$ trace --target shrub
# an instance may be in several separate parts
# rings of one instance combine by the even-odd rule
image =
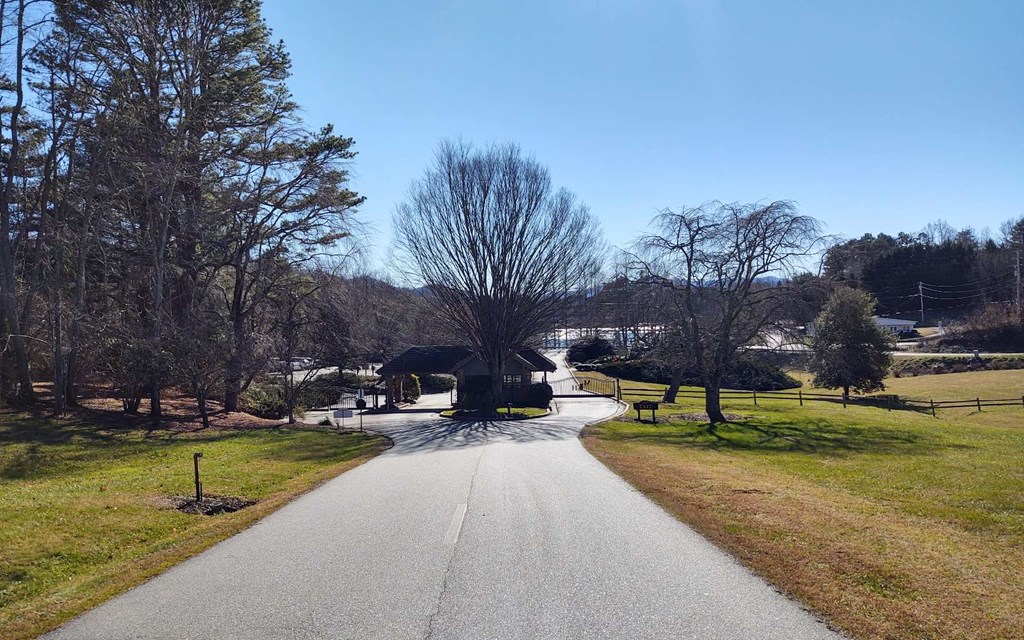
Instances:
[[[567,353],[567,359],[571,362],[575,363],[590,362],[598,359],[615,355],[615,349],[609,341],[599,337],[590,337],[577,342],[570,346]]]
[[[896,358],[890,373],[895,377],[906,376],[933,375],[974,371],[995,370],[1024,369],[1024,358],[1020,357],[1007,356],[979,359],[949,356],[936,356],[915,358],[907,357]]]
[[[788,389],[799,387],[800,383],[777,368],[763,362],[741,358],[730,365],[723,378],[722,384],[724,388],[764,391]],[[660,362],[650,359],[634,359],[599,366],[595,369],[610,376],[634,381],[669,384],[672,378],[672,370]],[[691,368],[683,372],[682,381],[683,386],[702,386],[699,373]]]
[[[968,318],[962,323],[949,328],[946,335],[937,341],[938,351],[969,351],[974,349],[998,352],[1017,352],[1024,351],[1024,324],[1018,321],[1014,309],[1006,305],[990,304]]]
[[[544,409],[549,408],[553,395],[553,389],[548,383],[541,382],[531,384],[527,396],[527,402],[528,406]]]
[[[407,400],[416,401],[421,395],[421,388],[419,376],[415,374],[410,374],[405,377],[403,385],[403,400]]]
[[[419,377],[421,392],[425,394],[442,393],[448,392],[454,388],[456,384],[456,377],[445,374],[424,374]]]
[[[262,418],[275,419],[281,419],[287,417],[287,405],[284,399],[283,387],[275,385],[252,383],[239,397],[239,408],[243,411]]]

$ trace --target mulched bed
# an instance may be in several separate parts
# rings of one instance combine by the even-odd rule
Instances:
[[[211,495],[204,495],[202,502],[196,502],[194,496],[170,496],[169,501],[177,510],[190,514],[215,515],[223,513],[231,513],[252,505],[258,501],[239,497]]]
[[[671,414],[666,418],[669,420],[680,420],[696,422],[709,422],[709,415],[705,412],[694,412],[690,413]],[[728,421],[732,422],[746,419],[747,417],[739,414],[723,413],[724,418]]]

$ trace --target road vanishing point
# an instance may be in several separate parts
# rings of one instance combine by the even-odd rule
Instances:
[[[643,496],[587,453],[577,437],[583,425],[617,414],[620,405],[605,398],[559,399],[556,415],[518,422],[470,423],[440,418],[427,396],[426,408],[367,418],[367,427],[391,437],[395,445],[382,455],[320,486],[240,533],[45,635],[49,639],[335,639],[674,638],[752,640],[838,639],[843,637]],[[431,400],[439,408],[449,394]]]

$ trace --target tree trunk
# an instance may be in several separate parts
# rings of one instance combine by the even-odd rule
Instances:
[[[158,423],[162,416],[161,399],[161,386],[162,382],[160,353],[162,346],[162,335],[164,302],[165,268],[168,230],[166,222],[160,220],[161,227],[156,238],[152,256],[153,260],[154,278],[152,296],[152,315],[150,333],[151,365],[150,378],[150,416],[154,423]]]
[[[243,370],[242,354],[245,339],[244,320],[241,315],[233,310],[233,317],[232,324],[233,336],[232,353],[227,363],[225,379],[225,386],[224,407],[226,411],[237,411],[238,402],[242,386]]]
[[[490,400],[487,409],[496,415],[503,400],[505,359],[499,359],[489,368],[490,386]]]
[[[210,425],[208,412],[207,401],[205,392],[199,391],[196,395],[197,402],[204,429],[208,429]]]
[[[69,406],[78,406],[76,380],[81,338],[81,319],[85,312],[85,285],[86,251],[83,239],[79,251],[74,296],[75,296],[72,322],[69,332],[68,344],[69,348],[66,360],[65,377],[65,401]]]
[[[715,376],[709,383],[705,384],[705,407],[710,423],[715,424],[727,422],[721,409],[720,394],[721,380],[720,376]]]
[[[675,403],[682,378],[682,367],[677,367],[673,372],[672,377],[663,397],[663,402],[668,403]]]
[[[24,86],[23,77],[25,56],[24,49],[25,33],[24,22],[26,7],[23,1],[18,3],[18,8],[15,38],[16,42],[15,77],[16,100],[12,106],[9,118],[9,147],[7,156],[4,186],[0,194],[0,273],[0,309],[6,322],[16,369],[17,385],[16,398],[21,402],[31,401],[34,395],[30,369],[28,351],[18,312],[16,275],[11,237],[11,207],[15,186],[15,176],[20,168],[20,117],[24,102]]]

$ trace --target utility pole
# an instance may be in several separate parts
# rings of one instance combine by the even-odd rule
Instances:
[[[925,321],[924,312],[924,306],[923,285],[921,281],[919,281],[918,286],[919,290],[920,310],[920,321],[923,326]]]
[[[1018,322],[1020,322],[1022,318],[1022,307],[1021,300],[1022,296],[1021,283],[1021,251],[1017,250],[1015,253],[1015,261],[1016,299],[1016,310]]]

